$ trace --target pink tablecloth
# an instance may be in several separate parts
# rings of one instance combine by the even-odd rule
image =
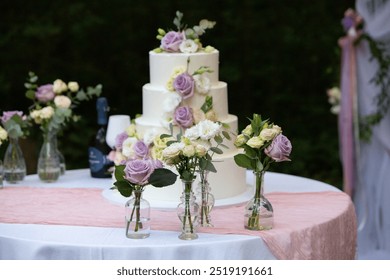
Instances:
[[[353,205],[349,197],[341,192],[330,192],[290,193],[271,193],[266,196],[273,205],[275,216],[274,229],[267,231],[251,231],[244,229],[243,206],[236,206],[214,209],[212,213],[214,228],[199,228],[199,232],[222,234],[236,234],[253,235],[261,237],[275,256],[279,259],[351,259],[355,258],[356,242],[356,219]],[[100,189],[73,188],[6,187],[0,191],[0,223],[67,225],[110,227],[124,227],[124,207],[114,205],[103,198]],[[152,230],[167,230],[180,231],[180,225],[175,211],[151,210]]]

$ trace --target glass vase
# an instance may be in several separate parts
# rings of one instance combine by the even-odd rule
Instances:
[[[263,194],[264,180],[264,170],[259,172],[254,172],[255,182],[255,192],[254,196],[247,204],[245,208],[245,228],[251,230],[255,230],[259,231],[272,229],[273,225],[273,208],[271,204],[265,197]]]
[[[126,223],[126,237],[133,239],[143,239],[149,237],[151,228],[150,223],[150,205],[148,201],[142,198],[143,190],[133,190],[131,199],[127,201],[125,205],[125,209],[126,217],[125,215]]]
[[[4,188],[3,187],[3,173],[4,175],[3,163],[1,159],[0,161],[0,189]]]
[[[23,180],[26,175],[26,165],[24,157],[21,149],[19,143],[18,138],[13,138],[9,137],[9,144],[5,152],[3,164],[4,166],[4,178],[7,182],[12,183],[17,183]]]
[[[66,170],[66,167],[65,158],[58,148],[58,143],[57,134],[54,140],[55,142],[56,151],[57,151],[60,163],[60,175],[64,175]]]
[[[181,203],[177,207],[177,214],[181,222],[181,227],[182,233],[179,235],[179,239],[186,240],[193,240],[198,238],[198,235],[196,234],[196,230],[199,208],[198,204],[195,201],[195,197],[193,193],[193,188],[192,190],[194,180],[186,181],[187,180],[182,180],[183,191],[181,197]]]
[[[57,181],[60,175],[60,162],[57,150],[56,141],[56,131],[48,131],[50,132],[44,133],[43,142],[39,155],[38,161],[37,172],[39,177],[41,181],[50,183]]]
[[[200,177],[200,181],[198,185],[196,196],[199,206],[199,225],[202,227],[213,227],[213,225],[211,221],[211,216],[210,214],[213,208],[215,203],[215,199],[211,192],[211,188],[210,188],[208,179],[209,171],[200,171],[199,173]]]

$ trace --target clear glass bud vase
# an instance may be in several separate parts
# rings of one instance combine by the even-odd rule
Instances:
[[[215,199],[212,193],[211,194],[211,190],[208,179],[209,172],[207,171],[201,171],[200,173],[199,171],[200,178],[200,182],[199,182],[196,194],[197,201],[199,205],[200,210],[199,211],[199,225],[202,227],[213,227],[213,225],[211,221],[211,215],[210,215],[215,203]]]
[[[58,148],[58,143],[57,134],[55,138],[54,141],[55,139],[55,144],[59,159],[60,163],[60,175],[64,175],[66,170],[66,167],[65,158],[61,152]]]
[[[125,205],[126,233],[126,237],[134,239],[143,239],[149,237],[151,228],[150,223],[150,205],[148,201],[142,198],[143,190],[133,190],[131,199],[127,201]]]
[[[193,193],[193,188],[192,190],[194,180],[186,181],[187,180],[182,180],[183,191],[181,197],[181,203],[177,207],[177,214],[181,222],[181,228],[182,232],[179,236],[179,239],[186,240],[193,240],[198,238],[198,235],[196,233],[197,222],[199,211],[199,206],[195,201],[195,197]]]
[[[273,225],[273,208],[270,202],[265,198],[263,194],[264,180],[264,170],[259,172],[254,172],[255,180],[255,192],[254,196],[247,204],[245,208],[245,228],[251,230],[267,230],[272,229]]]
[[[44,137],[42,146],[39,154],[37,170],[38,175],[41,181],[46,182],[53,182],[57,181],[60,175],[60,162],[57,150],[56,143],[56,131],[49,131],[46,133],[44,133]]]
[[[9,144],[5,152],[4,159],[4,178],[7,182],[12,183],[17,183],[23,180],[26,175],[26,165],[24,157],[21,149],[19,143],[19,139],[9,137]]]

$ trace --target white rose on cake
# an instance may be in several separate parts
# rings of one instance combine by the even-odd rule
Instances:
[[[194,40],[188,39],[186,40],[185,40],[180,44],[179,48],[182,53],[193,53],[197,52],[198,48],[198,45]]]
[[[194,75],[193,78],[195,82],[196,91],[200,94],[207,94],[210,90],[211,85],[210,80],[207,76],[203,75]]]

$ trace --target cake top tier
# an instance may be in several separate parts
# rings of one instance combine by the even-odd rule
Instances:
[[[212,29],[216,23],[216,22],[203,19],[199,22],[199,25],[196,25],[190,28],[186,25],[182,23],[183,14],[177,10],[176,16],[173,22],[177,29],[176,31],[170,30],[168,32],[161,28],[158,29],[157,39],[161,41],[160,47],[153,50],[156,53],[161,53],[165,52],[172,53],[185,53],[210,52],[210,46],[204,48],[199,37],[206,32],[207,29]]]

